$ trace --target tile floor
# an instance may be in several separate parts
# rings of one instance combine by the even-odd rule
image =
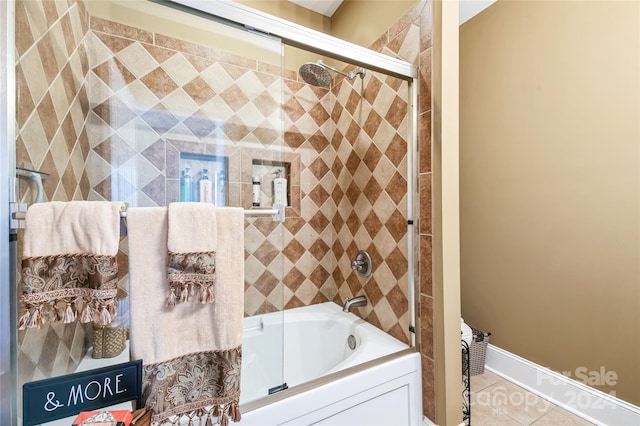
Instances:
[[[471,425],[478,426],[498,425],[503,426],[521,426],[525,425],[542,426],[578,426],[591,425],[593,424],[512,383],[486,369],[483,374],[471,376]]]

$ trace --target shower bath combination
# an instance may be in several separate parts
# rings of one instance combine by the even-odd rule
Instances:
[[[308,425],[321,420],[312,416],[339,416],[345,422],[347,404],[368,404],[366,411],[393,424],[418,424],[420,420],[420,358],[415,341],[415,293],[413,240],[416,228],[405,224],[414,219],[413,199],[417,196],[414,185],[417,119],[417,75],[413,65],[387,55],[309,31],[299,35],[300,28],[274,19],[269,25],[252,21],[257,15],[232,2],[191,2],[187,0],[149,2],[144,8],[151,18],[164,11],[165,4],[173,7],[165,12],[179,24],[176,28],[154,23],[152,27],[159,29],[158,39],[178,48],[171,50],[171,61],[164,59],[169,52],[152,43],[156,36],[133,41],[126,52],[153,52],[144,66],[158,70],[146,78],[140,73],[131,73],[135,78],[126,85],[150,91],[156,97],[165,95],[151,89],[158,87],[177,64],[191,64],[196,74],[177,77],[175,92],[185,102],[172,102],[170,107],[161,102],[147,102],[142,106],[134,99],[122,99],[122,108],[136,112],[120,132],[123,120],[110,121],[112,108],[103,98],[116,92],[123,80],[116,78],[101,82],[86,94],[89,104],[103,107],[86,111],[80,108],[83,114],[105,113],[96,120],[81,116],[92,150],[85,169],[91,185],[91,193],[107,200],[125,198],[133,203],[164,206],[167,200],[178,200],[180,195],[180,171],[185,167],[181,154],[204,156],[203,164],[190,162],[192,183],[195,187],[202,166],[207,165],[212,189],[217,181],[211,171],[234,170],[225,177],[238,177],[231,182],[235,197],[227,205],[249,208],[253,176],[268,176],[261,171],[268,164],[283,164],[290,168],[285,174],[293,193],[283,190],[287,213],[294,217],[286,224],[272,224],[265,217],[245,220],[248,271],[245,286],[245,313],[248,325],[243,334],[247,339],[245,361],[269,365],[269,375],[265,379],[265,386],[253,388],[252,380],[262,379],[264,370],[258,368],[254,375],[245,370],[241,376],[250,381],[242,385],[242,424],[246,426],[283,423],[293,421],[300,424],[300,415],[308,416]],[[126,38],[129,31],[140,26],[128,19],[133,2],[108,2],[114,7],[113,20],[107,18],[109,35],[102,37],[102,31],[89,25],[81,25],[73,30],[84,37],[75,39],[73,52],[87,50],[91,59],[88,67],[75,70],[84,79],[116,60],[119,50],[102,47],[106,41]],[[12,348],[17,354],[16,359],[25,361],[15,368],[14,400],[5,403],[18,407],[20,385],[41,374],[42,366],[51,366],[46,373],[53,376],[68,373],[53,368],[70,368],[71,349],[80,347],[77,335],[68,333],[72,342],[58,345],[59,351],[32,359],[27,345],[18,340]],[[139,176],[139,167],[143,167],[144,177],[114,192],[111,183],[116,176],[88,161],[109,164],[100,145],[112,134],[122,136],[129,156],[134,159],[117,171],[124,176]],[[301,342],[297,337],[318,336],[312,327],[301,331],[297,328],[311,326],[307,318],[319,319],[317,312],[306,312],[290,322],[292,306],[312,306],[327,302],[335,315],[316,326],[325,330],[330,323],[332,346],[319,339],[311,339],[313,345]],[[359,224],[357,236],[352,234],[352,228],[337,216],[352,218],[366,210],[371,218],[387,212],[392,220],[376,241],[374,233]],[[370,297],[366,308],[362,297],[365,284],[378,286],[383,278],[388,278],[383,285],[394,287],[382,296],[396,297],[391,305],[382,299],[381,311]],[[370,277],[366,272],[370,263],[357,258],[346,243],[352,240],[369,249],[384,275],[379,281],[375,271]],[[183,19],[195,29],[202,29],[204,45],[181,44],[178,32]],[[371,328],[385,340],[361,339],[355,329],[367,325],[360,315],[378,319],[382,327]],[[64,4],[70,8],[66,13],[73,24],[81,24],[93,16],[82,11],[81,2],[72,0]],[[379,179],[381,190],[394,190],[393,196],[366,198],[375,193],[362,186],[360,193],[355,188],[365,184],[364,177]],[[284,222],[285,207],[279,210],[270,205],[268,196],[252,211],[273,212],[274,221]],[[37,113],[35,120],[19,120],[20,132],[42,134]],[[308,241],[315,241],[308,255],[300,256],[294,261],[287,256]],[[371,170],[369,158],[358,158],[369,151],[377,157],[381,151],[379,162],[385,169]],[[290,356],[301,348],[308,349],[321,358],[317,365],[306,356]],[[343,334],[332,325],[351,315],[358,326],[347,325]],[[122,303],[119,315],[128,328],[131,323],[127,303]],[[31,159],[27,144],[18,144],[18,159]],[[268,346],[260,346],[251,352],[249,338],[267,340]],[[40,163],[39,157],[62,156],[55,145],[44,156],[39,154],[32,164]],[[402,114],[388,114],[389,100],[397,101]],[[399,175],[408,184],[399,188],[386,180]],[[156,140],[154,132],[165,141],[147,150],[145,141]],[[156,167],[156,154],[161,154],[171,167]],[[391,395],[394,406],[408,405],[407,410],[386,410]],[[43,331],[25,342],[44,340],[50,335]],[[31,73],[28,77],[48,81],[43,68],[42,73]],[[73,181],[61,189],[71,194],[78,184]],[[402,387],[390,392],[387,384],[390,378]],[[313,375],[310,363],[315,370],[329,361],[327,370]],[[343,313],[345,297],[349,297],[351,314]],[[130,61],[122,65],[122,74],[137,63]],[[262,312],[274,315],[272,323],[261,317]],[[72,140],[63,134],[63,152]],[[280,396],[269,397],[270,389],[283,391]],[[354,336],[356,349],[349,349],[349,336]],[[339,194],[348,192],[359,197],[353,200]],[[353,171],[346,167],[347,159],[353,159],[349,166],[359,164]],[[239,40],[242,48],[235,52],[236,44],[226,40]],[[356,354],[346,363],[340,358],[352,353]],[[17,256],[5,263],[11,265],[19,264]],[[69,65],[83,65],[70,56]],[[317,348],[331,349],[331,358]],[[197,12],[192,8],[196,3],[206,9]],[[246,96],[233,96],[236,87]],[[304,227],[303,232],[292,232],[299,224]],[[130,358],[127,351],[121,354],[125,363]],[[366,362],[377,368],[356,367]],[[23,30],[32,31],[28,20],[19,25],[29,26]],[[275,332],[267,338],[265,332],[269,327]],[[82,362],[86,357],[77,356],[72,361]],[[57,34],[54,21],[50,36]],[[56,86],[51,82],[50,90],[54,96]],[[392,143],[393,152],[382,149]],[[195,83],[204,90],[192,91]],[[39,5],[47,0],[30,0]],[[85,96],[74,95],[78,103]],[[111,358],[104,363],[122,362]],[[204,106],[194,114],[195,105]],[[46,102],[52,95],[45,95],[42,102]],[[161,135],[172,135],[169,142]],[[77,90],[86,89],[85,85],[78,85]],[[338,241],[346,247],[333,246]],[[324,405],[320,414],[318,401]],[[398,419],[399,414],[412,419]],[[296,79],[295,66],[301,76]],[[393,249],[388,258],[386,248]],[[220,96],[228,87],[233,89]],[[157,121],[148,118],[164,117]],[[373,408],[382,408],[383,414]],[[306,56],[306,60],[293,61]],[[263,190],[269,186],[262,182]]]
[[[321,59],[316,62],[308,62],[302,65],[299,69],[299,73],[305,82],[314,86],[321,87],[329,87],[332,81],[332,77],[329,71],[341,74],[351,80],[355,78],[358,74],[362,80],[367,72],[364,68],[348,73],[345,73],[337,69],[323,63]]]

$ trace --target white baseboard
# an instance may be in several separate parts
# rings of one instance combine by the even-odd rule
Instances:
[[[423,417],[423,426],[437,426],[436,424],[431,421],[428,417],[424,416]]]
[[[486,361],[485,365],[487,369],[573,413],[593,423],[600,425],[640,425],[640,407],[636,406],[553,371],[490,344],[487,348]]]

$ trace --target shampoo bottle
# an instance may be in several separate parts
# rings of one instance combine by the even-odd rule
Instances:
[[[252,181],[252,206],[256,207],[260,206],[261,194],[261,186],[260,177],[258,176],[253,176]]]
[[[202,202],[213,203],[212,197],[213,193],[212,192],[212,183],[208,176],[208,169],[202,169],[202,176],[199,181],[199,201]]]
[[[183,175],[181,179],[180,186],[180,201],[185,202],[189,202],[194,201],[193,192],[193,182],[191,178],[190,171],[191,168],[188,166],[186,166],[183,172]]]
[[[226,206],[226,178],[224,170],[222,170],[217,174],[216,193],[216,198],[215,202],[216,206]]]
[[[273,181],[273,196],[272,200],[274,205],[278,204],[286,206],[287,204],[287,179],[280,176],[281,172],[280,170],[275,171],[276,177]]]

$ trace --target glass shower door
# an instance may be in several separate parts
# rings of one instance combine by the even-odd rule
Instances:
[[[266,313],[281,316],[283,301],[284,225],[272,219],[274,177],[291,174],[291,165],[283,153],[282,111],[283,95],[283,57],[281,40],[234,26],[223,24],[208,17],[145,1],[58,2],[53,8],[44,0],[16,1],[16,165],[46,173],[43,188],[43,201],[97,200],[124,201],[129,207],[164,206],[177,201],[200,201],[245,208],[245,335],[266,339],[273,350],[268,367],[253,365],[249,351],[243,361],[243,380],[261,377],[256,399],[283,384],[282,321],[273,321],[268,331],[264,321],[257,324],[248,317]],[[18,393],[24,383],[129,360],[127,350],[113,358],[92,359],[93,331],[92,325],[52,323],[38,329],[20,330],[15,348]],[[118,256],[120,266],[117,327],[126,329],[130,326],[128,312],[127,239],[123,235]],[[19,179],[17,200],[31,205],[36,199],[35,188],[28,180]],[[211,183],[209,195],[199,190],[205,175]],[[260,180],[256,202],[253,192],[253,176]],[[252,383],[243,383],[243,394],[252,395]],[[187,175],[191,178],[191,190],[185,192]],[[21,231],[16,257],[19,264]],[[284,205],[290,204],[288,188]]]

